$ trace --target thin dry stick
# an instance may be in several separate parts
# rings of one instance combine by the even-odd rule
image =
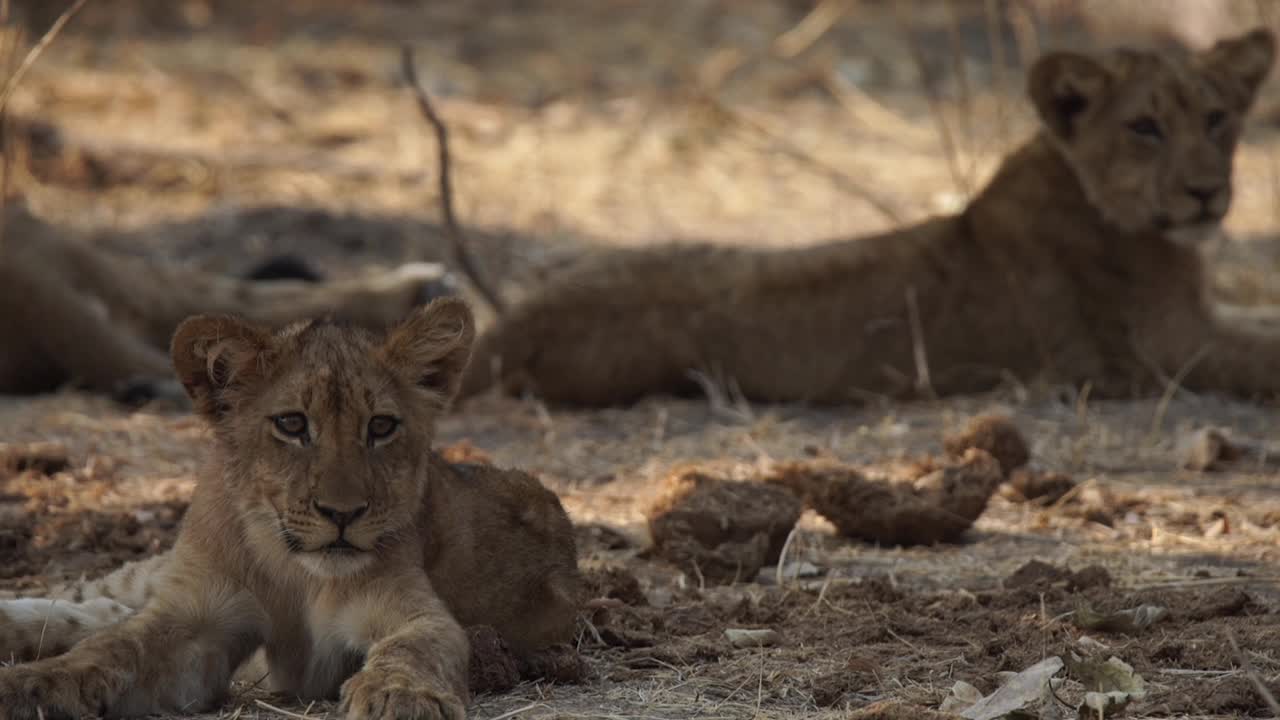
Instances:
[[[1015,3],[1009,7],[1010,14],[1009,19],[1014,31],[1015,42],[1023,67],[1029,67],[1040,54],[1041,43],[1032,9],[1026,3]]]
[[[931,78],[924,53],[917,39],[912,35],[903,18],[898,15],[897,19],[899,34],[907,45],[919,76],[919,81],[930,109],[947,163],[949,172],[958,190],[967,197],[972,193],[969,183],[960,167],[958,150],[937,88]]]
[[[866,127],[894,135],[892,139],[901,142],[908,136],[911,141],[932,139],[932,132],[919,126],[890,109],[862,90],[849,80],[832,68],[823,73],[823,85],[836,101],[858,122]]]
[[[0,114],[4,113],[10,98],[21,80],[40,56],[72,18],[78,13],[88,0],[77,0],[60,15],[31,50],[26,55],[16,70],[8,79],[0,96]]]
[[[1203,345],[1197,351],[1177,372],[1167,383],[1154,413],[1150,432],[1153,437],[1158,434],[1163,424],[1169,406],[1174,396],[1181,387],[1182,383],[1194,367],[1200,363],[1208,353],[1210,349],[1210,345]]]
[[[966,147],[966,154],[970,156],[971,165],[975,162],[973,148],[975,144],[973,122],[974,103],[973,98],[973,90],[968,70],[968,64],[962,36],[960,10],[957,6],[957,0],[950,0],[946,3],[948,11],[948,32],[953,71],[957,82],[958,94],[959,129],[961,138]],[[973,168],[969,168],[966,178],[973,174]]]
[[[1009,132],[1009,125],[1005,105],[1005,92],[1009,89],[1006,50],[1001,27],[1001,12],[998,0],[985,0],[984,12],[987,23],[987,35],[992,54],[992,81],[997,105],[995,122],[997,135],[1007,143]]]
[[[297,720],[317,720],[314,716],[298,713],[283,709],[260,700],[254,700],[255,704],[259,707]]]
[[[0,251],[4,246],[4,221],[6,205],[10,195],[13,179],[13,155],[17,148],[13,135],[14,130],[8,112],[0,110],[0,186]],[[4,73],[7,78],[12,78],[16,71],[13,64],[18,50],[24,38],[23,29],[15,24],[10,29],[10,0],[0,0],[0,57]]]
[[[932,385],[927,355],[927,350],[918,305],[916,289],[913,285],[909,285],[905,291],[912,337],[913,354],[916,373],[916,391],[928,397],[934,397],[935,393]]]
[[[778,587],[784,587],[786,559],[788,551],[799,530],[799,526],[797,523],[788,534],[781,549],[777,563],[775,576],[775,580]]]
[[[1227,627],[1226,632],[1227,638],[1233,650],[1238,656],[1240,665],[1256,691],[1270,709],[1273,718],[1280,718],[1280,704],[1255,671],[1247,656],[1241,649],[1232,630]]]
[[[450,169],[451,161],[447,127],[437,112],[427,92],[421,84],[417,75],[411,48],[405,45],[402,49],[402,70],[406,81],[414,92],[422,115],[432,127],[436,135],[439,167],[439,189],[444,222],[452,243],[457,262],[464,273],[497,314],[502,314],[506,306],[497,292],[480,274],[469,250],[467,237],[457,221],[454,209]]]
[[[508,720],[544,704],[540,702],[534,702],[529,704],[504,713],[493,718],[492,720]]]
[[[803,53],[835,25],[846,12],[851,4],[849,0],[822,0],[796,25],[776,38],[773,44],[774,52],[783,59],[791,59]]]
[[[903,223],[903,219],[894,207],[875,193],[844,172],[819,160],[764,125],[725,106],[714,98],[707,98],[734,123],[750,130],[764,138],[773,145],[775,150],[795,161],[819,172],[842,191],[861,200],[879,212],[895,225]]]

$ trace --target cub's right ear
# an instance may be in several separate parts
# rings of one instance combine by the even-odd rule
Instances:
[[[171,345],[171,358],[179,379],[192,401],[196,411],[213,420],[221,418],[230,407],[228,392],[265,373],[272,334],[265,329],[235,317],[200,315],[185,319],[175,331]]]
[[[1102,101],[1111,81],[1111,74],[1101,63],[1086,55],[1070,52],[1052,52],[1039,58],[1028,73],[1027,92],[1045,126],[1060,139],[1066,141],[1073,139],[1079,120],[1091,109]]]

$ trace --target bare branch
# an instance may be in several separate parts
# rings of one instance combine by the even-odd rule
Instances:
[[[497,314],[502,315],[505,305],[496,291],[480,274],[468,247],[468,239],[457,221],[454,209],[450,168],[451,162],[447,128],[435,108],[428,94],[420,82],[416,72],[412,49],[407,45],[402,47],[402,70],[407,83],[414,92],[422,115],[433,128],[437,141],[439,169],[439,189],[444,223],[453,245],[453,249],[459,267]]]
[[[17,86],[25,75],[56,37],[68,23],[82,8],[89,0],[77,0],[66,9],[52,24],[37,43],[31,48],[15,71],[8,79],[0,96],[0,114],[4,113],[10,99]]]

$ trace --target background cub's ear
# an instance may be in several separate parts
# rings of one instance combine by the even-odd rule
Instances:
[[[389,334],[380,351],[383,360],[408,380],[437,397],[441,407],[452,400],[458,389],[463,371],[470,357],[475,336],[474,319],[469,306],[459,298],[448,297],[438,299],[416,309]]]
[[[1111,74],[1101,63],[1085,55],[1071,52],[1053,52],[1040,57],[1033,65],[1028,75],[1027,91],[1044,125],[1059,138],[1068,141],[1073,138],[1080,118],[1092,107],[1102,101],[1111,81]]]
[[[1258,89],[1272,68],[1276,53],[1276,42],[1273,33],[1266,29],[1257,29],[1243,35],[1219,41],[1203,55],[1205,66],[1232,83],[1238,107],[1243,110],[1251,105]]]
[[[193,402],[196,411],[212,419],[219,419],[229,409],[223,392],[265,372],[266,353],[270,347],[271,335],[267,330],[234,317],[201,315],[185,319],[176,330],[171,343],[171,358],[179,379]]]

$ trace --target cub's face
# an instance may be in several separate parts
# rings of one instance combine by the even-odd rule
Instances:
[[[351,574],[369,566],[413,524],[421,508],[435,421],[454,394],[474,336],[471,314],[461,300],[434,301],[385,335],[320,321],[299,324],[275,333],[226,317],[200,317],[187,320],[174,335],[174,362],[199,411],[212,421],[227,469],[230,497],[253,537],[270,539],[313,574],[330,577]]]
[[[1156,232],[1175,242],[1195,242],[1213,235],[1230,207],[1232,195],[1232,160],[1244,117],[1273,62],[1276,47],[1271,32],[1260,30],[1220,42],[1206,52],[1183,55],[1125,50],[1094,56],[1060,52],[1041,57],[1029,73],[1028,91],[1049,134],[1076,173],[1090,201],[1111,224],[1132,233]]]

